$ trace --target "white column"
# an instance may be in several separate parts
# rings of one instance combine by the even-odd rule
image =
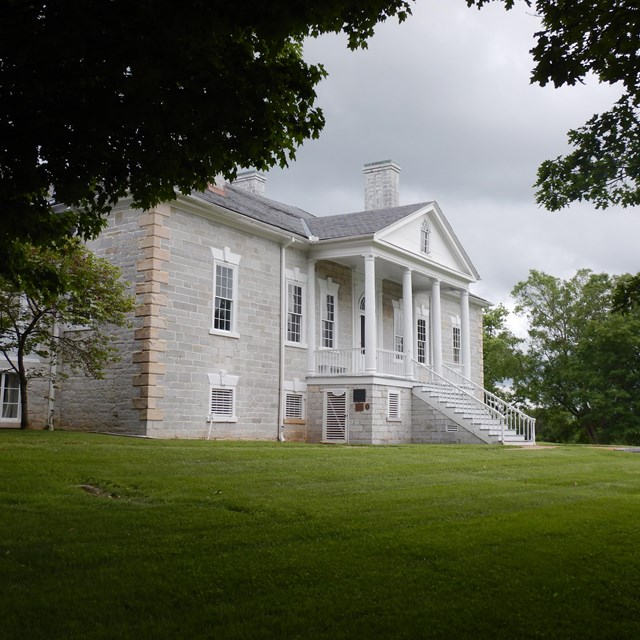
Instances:
[[[442,326],[440,290],[440,280],[434,280],[432,284],[431,307],[431,316],[433,351],[433,366],[434,370],[437,374],[442,375]]]
[[[316,372],[315,360],[316,340],[316,298],[315,293],[316,289],[315,266],[315,260],[308,260],[308,278],[307,283],[306,310],[307,320],[306,324],[307,334],[306,338],[307,346],[307,375],[314,375]]]
[[[461,356],[463,367],[463,375],[467,378],[471,379],[471,351],[470,342],[471,338],[470,329],[469,298],[469,292],[465,290],[461,290]]]
[[[414,338],[413,331],[414,329],[413,316],[412,272],[410,268],[405,268],[403,274],[403,322],[405,365],[405,374],[408,378],[413,376],[413,354]]]
[[[371,254],[364,255],[365,271],[365,371],[368,373],[375,373],[377,368],[376,366],[377,348],[376,295],[375,286],[375,256]]]

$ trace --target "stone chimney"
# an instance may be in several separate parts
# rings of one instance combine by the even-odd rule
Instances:
[[[399,206],[399,176],[401,168],[396,163],[391,160],[385,160],[376,162],[365,164],[363,169],[365,184],[364,192],[365,198],[365,211]]]
[[[265,191],[266,177],[255,170],[251,170],[238,173],[236,178],[233,182],[232,185],[241,189],[260,196],[265,196]]]

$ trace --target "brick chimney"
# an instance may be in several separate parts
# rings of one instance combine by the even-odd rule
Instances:
[[[265,192],[266,177],[255,170],[249,170],[237,174],[236,179],[232,182],[233,186],[257,195],[264,196]]]
[[[379,209],[399,206],[399,177],[401,168],[392,159],[365,164],[363,169],[365,184],[364,190],[365,200],[365,210]]]

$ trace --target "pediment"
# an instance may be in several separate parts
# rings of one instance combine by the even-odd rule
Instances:
[[[379,231],[375,234],[376,240],[380,241],[424,259],[430,266],[439,265],[466,275],[474,280],[479,279],[479,275],[459,240],[437,204],[434,202]],[[422,250],[422,226],[426,222],[429,228],[429,250],[426,254]]]

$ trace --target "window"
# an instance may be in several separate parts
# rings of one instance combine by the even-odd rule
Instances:
[[[235,311],[234,306],[234,289],[235,271],[234,267],[216,264],[215,281],[214,323],[214,329],[221,331],[230,332],[232,328],[233,315]]]
[[[322,311],[322,346],[326,348],[334,348],[335,342],[335,296],[332,294],[326,294],[323,304]]]
[[[388,395],[388,414],[387,416],[389,420],[400,420],[400,394],[397,392],[392,392],[390,391]]]
[[[394,314],[394,351],[398,353],[404,353],[404,316],[402,308],[402,301],[397,301],[393,300]]]
[[[287,341],[294,343],[302,343],[303,309],[303,288],[300,284],[289,283],[287,295]]]
[[[19,381],[17,374],[9,372],[0,373],[0,389],[1,411],[1,418],[5,420],[18,420],[20,417],[20,404]]]
[[[214,295],[212,332],[236,337],[237,308],[238,268],[240,256],[232,253],[226,246],[223,250],[212,248],[214,259],[214,276],[213,289]]]
[[[454,325],[452,328],[453,362],[457,364],[461,362],[461,327]]]
[[[304,420],[304,398],[302,393],[287,393],[285,400],[285,419],[296,420]]]
[[[425,318],[417,318],[417,361],[422,364],[427,364],[427,324]]]
[[[338,298],[339,284],[334,282],[330,277],[325,280],[318,280],[320,291],[320,343],[322,348],[326,348],[333,349],[337,348],[338,337],[337,334]]]
[[[431,231],[430,226],[428,220],[425,219],[421,226],[421,243],[420,248],[421,252],[426,254],[430,253],[430,237]]]

